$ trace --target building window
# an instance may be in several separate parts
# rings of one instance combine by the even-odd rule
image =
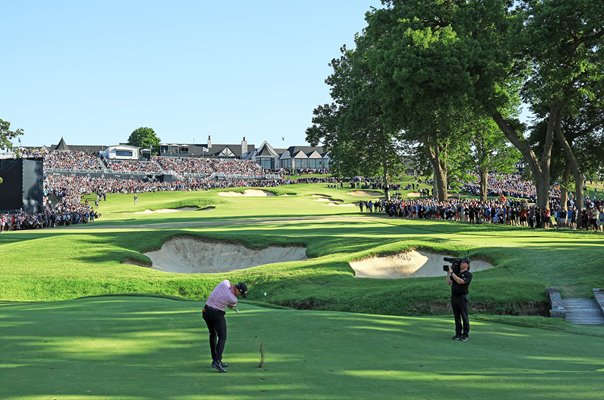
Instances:
[[[127,157],[131,158],[133,155],[133,154],[132,150],[115,149],[117,150],[115,151],[116,157]]]
[[[321,167],[321,160],[319,159],[309,159],[309,168],[314,169],[320,169]]]
[[[273,157],[260,157],[258,158],[257,159],[257,163],[264,169],[270,170],[274,170],[275,165],[275,161]]]
[[[297,158],[296,161],[296,169],[305,169],[309,168],[309,160],[306,158]]]

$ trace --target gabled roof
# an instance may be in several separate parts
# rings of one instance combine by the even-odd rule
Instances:
[[[235,157],[235,155],[228,145],[227,147],[224,147],[222,151],[217,155],[220,157]]]
[[[258,149],[255,154],[256,157],[274,157],[278,159],[279,155],[275,150],[268,142],[264,141],[263,143]]]
[[[194,157],[225,157],[248,158],[255,150],[255,146],[252,144],[248,144],[247,147],[248,153],[244,154],[242,152],[242,148],[241,144],[212,144],[210,149],[208,149],[206,144],[192,143],[193,144],[175,143],[160,143],[160,147],[180,148],[184,147],[188,148],[187,156]]]
[[[301,151],[298,151],[293,154],[293,158],[308,158],[307,154],[305,152]]]
[[[321,146],[292,146],[287,149],[287,150],[290,154],[293,157],[297,155],[301,152],[305,154],[308,158],[309,157],[315,152],[316,152],[321,156],[323,157],[326,153],[323,147]]]
[[[53,149],[54,150],[71,150],[64,140],[64,139],[62,136],[59,142]]]
[[[225,152],[232,154],[226,157],[231,157],[242,158],[242,148],[241,144],[212,144],[212,146],[207,153],[204,154],[211,157],[225,157]],[[248,145],[248,152],[251,152],[255,150],[254,145]]]

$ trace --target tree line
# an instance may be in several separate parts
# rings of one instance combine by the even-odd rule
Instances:
[[[331,153],[331,168],[343,175],[382,175],[385,183],[401,166],[404,159],[433,170],[437,199],[446,200],[451,182],[458,182],[467,171],[478,173],[482,196],[485,200],[488,172],[509,170],[521,159],[537,189],[537,205],[543,209],[548,207],[550,185],[559,181],[563,189],[562,204],[566,204],[567,188],[573,189],[578,208],[583,204],[583,177],[600,171],[604,163],[604,79],[604,39],[604,10],[601,0],[382,0],[383,8],[373,8],[364,15],[368,26],[355,36],[354,48],[341,47],[341,55],[330,62],[332,72],[327,79],[332,101],[314,108],[312,124],[306,131],[306,140],[314,146],[321,142]],[[533,115],[529,121],[521,119],[523,109]]]

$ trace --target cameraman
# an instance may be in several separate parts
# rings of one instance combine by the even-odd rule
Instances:
[[[451,304],[455,320],[455,335],[452,340],[467,341],[470,329],[467,301],[468,289],[472,279],[472,274],[469,270],[470,262],[468,258],[465,258],[460,261],[460,267],[457,274],[450,265],[449,267],[446,279],[447,284],[451,287]]]

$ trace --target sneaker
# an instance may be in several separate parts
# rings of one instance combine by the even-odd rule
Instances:
[[[223,368],[225,368],[229,367],[229,364],[222,361],[220,361],[220,365],[221,364]]]
[[[468,341],[469,338],[468,335],[462,335],[459,340],[464,342]]]
[[[213,361],[211,366],[217,370],[219,372],[224,373],[228,371],[224,368],[224,367],[221,362]]]
[[[460,335],[456,335],[452,337],[452,340],[457,340],[457,341],[461,340],[462,336]]]

